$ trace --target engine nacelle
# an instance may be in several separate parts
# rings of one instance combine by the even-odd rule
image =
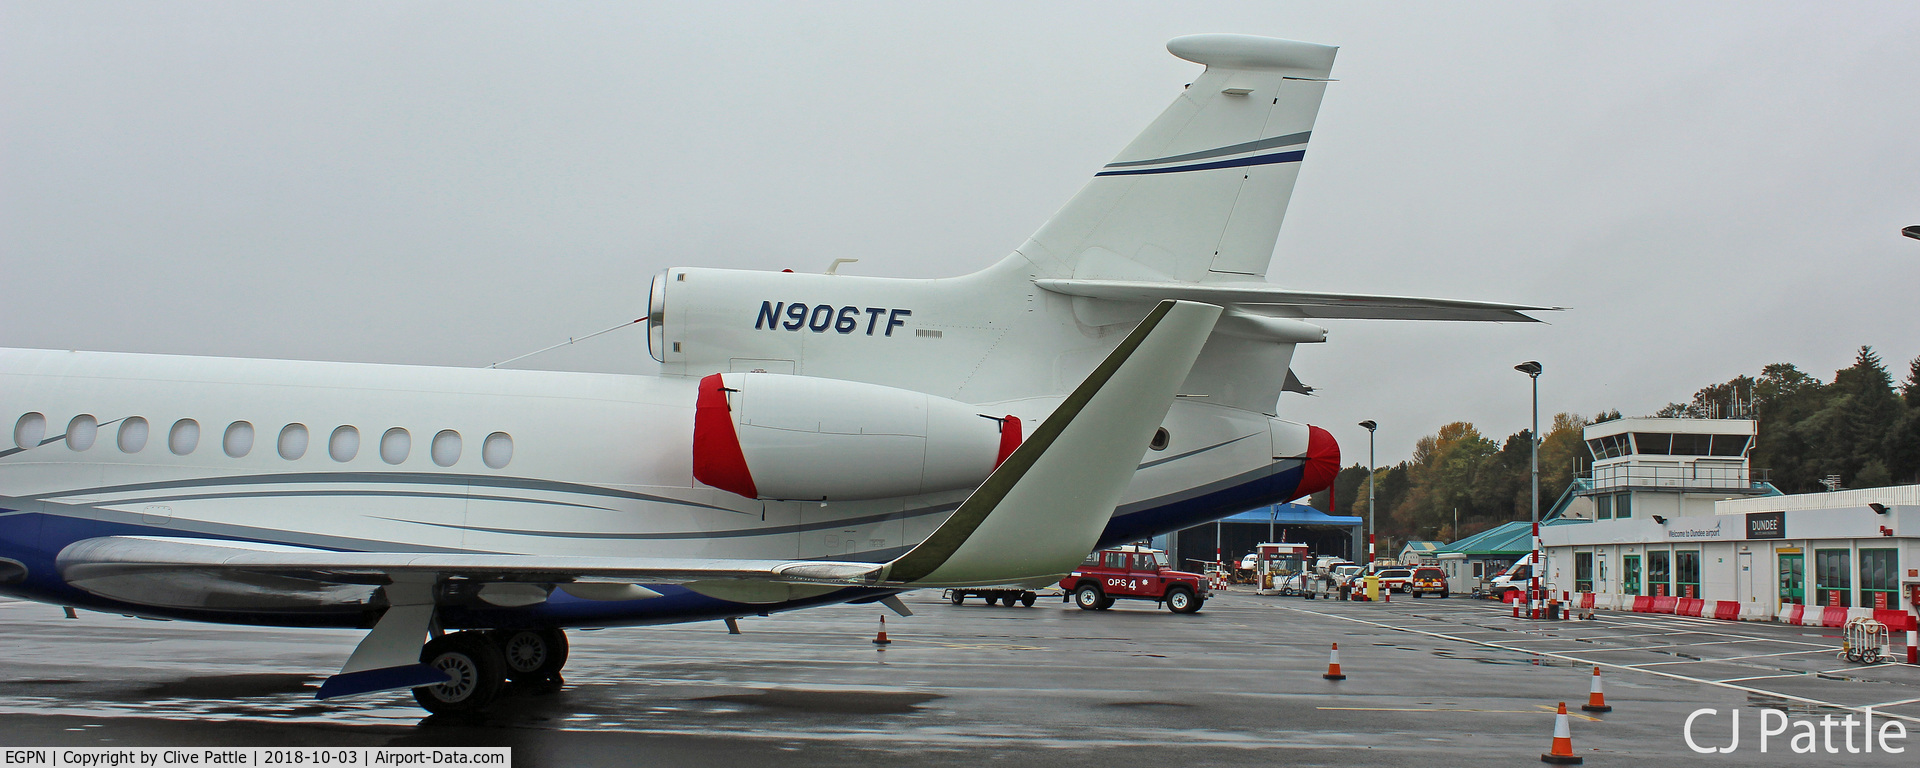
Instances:
[[[855,500],[906,496],[978,486],[1021,441],[1018,418],[984,414],[976,406],[908,390],[850,381],[767,373],[709,374],[699,384],[693,442],[693,475],[697,481],[750,498],[825,501]]]

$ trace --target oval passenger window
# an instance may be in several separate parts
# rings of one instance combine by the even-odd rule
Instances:
[[[148,422],[143,417],[133,416],[123,421],[118,431],[117,442],[119,449],[126,453],[136,453],[143,450],[148,438],[149,428]]]
[[[359,434],[357,428],[347,425],[336,428],[331,435],[328,447],[330,457],[337,462],[348,462],[356,456],[359,446]]]
[[[89,414],[83,414],[73,418],[68,425],[66,441],[69,448],[76,452],[85,451],[91,448],[97,440],[98,430],[98,423],[96,418]]]
[[[23,415],[17,420],[13,435],[16,446],[22,449],[30,449],[38,446],[45,435],[46,427],[46,420],[43,414],[36,412],[31,412]]]
[[[382,436],[380,447],[380,455],[384,462],[393,465],[403,464],[410,452],[410,433],[403,428],[396,427],[388,430]]]
[[[461,455],[462,445],[461,437],[458,432],[450,429],[440,431],[433,439],[430,448],[432,459],[436,465],[443,467],[451,467],[457,462]]]
[[[496,432],[489,435],[484,441],[482,451],[483,462],[489,467],[495,469],[504,468],[511,461],[513,454],[513,442],[511,436],[503,432]]]
[[[223,450],[229,457],[240,458],[249,454],[254,440],[254,428],[248,421],[237,421],[230,424],[223,436]]]
[[[296,460],[302,458],[308,447],[309,439],[309,431],[305,425],[297,423],[287,424],[281,431],[278,440],[278,454],[285,460]]]
[[[197,421],[190,419],[181,419],[174,424],[169,433],[169,450],[176,455],[186,456],[196,450],[200,432]]]

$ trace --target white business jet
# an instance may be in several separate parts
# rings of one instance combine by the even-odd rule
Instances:
[[[649,348],[664,373],[647,376],[0,349],[0,418],[13,422],[12,445],[0,451],[0,593],[88,610],[237,624],[370,629],[320,698],[407,688],[434,712],[483,708],[512,680],[532,687],[559,685],[567,628],[720,620],[833,603],[885,601],[910,588],[1050,583],[1098,547],[1145,538],[1328,487],[1339,468],[1338,448],[1325,430],[1274,418],[1282,391],[1304,389],[1288,371],[1295,345],[1325,340],[1319,317],[1532,322],[1513,304],[1292,291],[1263,278],[1335,56],[1333,47],[1232,34],[1175,38],[1169,51],[1206,67],[1162,115],[1017,251],[979,273],[934,281],[675,267],[654,279],[648,309]]]

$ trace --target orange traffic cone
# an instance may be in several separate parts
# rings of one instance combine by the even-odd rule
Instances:
[[[1599,667],[1595,666],[1590,689],[1589,702],[1580,708],[1584,711],[1602,713],[1611,711],[1612,707],[1605,703]]]
[[[885,625],[885,618],[884,614],[880,616],[880,625],[878,633],[876,637],[872,642],[877,646],[885,646],[891,643],[887,636]]]
[[[1339,661],[1338,647],[1337,642],[1332,644],[1327,672],[1323,676],[1324,679],[1336,681],[1346,679],[1346,676],[1342,673]]]
[[[1583,763],[1583,758],[1573,754],[1570,735],[1569,721],[1565,703],[1560,701],[1555,721],[1554,732],[1550,752],[1542,755],[1541,761],[1552,764],[1575,765]]]

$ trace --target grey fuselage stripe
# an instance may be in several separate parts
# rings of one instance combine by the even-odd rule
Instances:
[[[1139,465],[1140,470],[1149,468],[1209,451],[1256,436],[1261,433],[1253,433],[1209,446],[1146,463]]]
[[[1218,157],[1271,148],[1304,144],[1308,142],[1312,131],[1309,131],[1279,136],[1211,149],[1151,159],[1109,163],[1104,168],[1124,168]]]
[[[499,534],[561,538],[639,540],[666,540],[712,538],[730,538],[798,533],[906,519],[951,511],[959,506],[958,502],[932,507],[851,518],[790,525],[771,526],[762,528],[660,533],[582,532],[528,530],[499,528],[388,518],[383,519],[440,527]]]
[[[400,552],[510,554],[467,548],[433,546],[410,542],[395,542],[335,536],[212,522],[175,519],[166,524],[164,528],[189,536],[300,546],[347,552]],[[39,508],[19,510],[21,514],[32,513],[155,528],[146,515],[109,509],[93,505],[34,500],[25,505]],[[21,500],[0,496],[0,504],[15,506]]]
[[[231,476],[142,483],[66,490],[19,497],[30,501],[75,496],[88,496],[156,490],[176,490],[241,485],[319,483],[387,483],[472,486],[558,492],[670,504],[744,514],[741,510],[659,496],[590,485],[528,478],[449,473],[389,472],[321,472]]]
[[[541,505],[562,506],[609,511],[618,511],[607,507],[569,502],[517,497],[445,492],[373,490],[307,490],[303,491],[271,491],[188,494],[132,498],[98,502],[107,505],[197,500],[260,498],[327,497],[378,497],[439,498],[463,500],[495,501]]]

